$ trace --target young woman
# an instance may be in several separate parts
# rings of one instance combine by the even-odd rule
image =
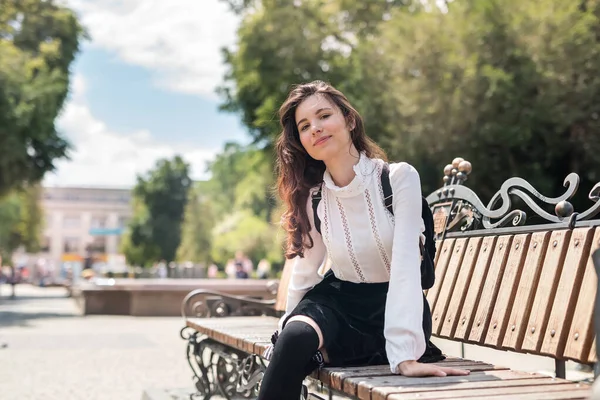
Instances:
[[[408,376],[431,376],[466,375],[469,371],[440,367],[418,361],[435,361],[443,359],[439,350],[429,343],[431,316],[421,288],[419,242],[424,226],[421,217],[421,188],[417,171],[407,163],[389,164],[389,175],[393,196],[393,216],[385,207],[380,174],[385,164],[385,154],[365,133],[361,117],[342,93],[326,83],[317,81],[295,87],[279,110],[283,131],[277,143],[279,177],[278,190],[287,208],[281,220],[288,233],[286,257],[296,258],[289,286],[286,312],[280,322],[280,327],[260,389],[258,400],[299,400],[303,379],[318,365],[349,366],[389,363],[392,372]],[[313,196],[319,193],[317,212],[320,228],[316,227],[313,211]],[[331,270],[322,277],[316,271],[329,259]]]

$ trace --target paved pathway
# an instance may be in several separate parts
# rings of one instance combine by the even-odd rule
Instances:
[[[79,316],[73,300],[67,297],[64,288],[41,288],[25,285],[17,286],[17,297],[13,300],[8,298],[9,288],[4,284],[0,289],[0,399],[5,400],[59,400],[97,399],[126,400],[140,400],[145,388],[192,388],[191,374],[185,358],[185,343],[179,336],[182,318],[172,317]]]

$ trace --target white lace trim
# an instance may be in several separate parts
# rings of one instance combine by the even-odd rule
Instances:
[[[330,240],[331,236],[330,229],[329,213],[328,200],[328,191],[324,186],[322,189],[322,194],[321,203],[323,204],[322,235],[326,246],[328,255],[331,261],[331,267],[334,271],[337,278],[344,280],[344,275],[341,269],[335,267],[338,265],[335,261],[332,254],[329,250],[333,248]]]
[[[363,274],[355,254],[354,249],[352,243],[351,235],[348,223],[346,216],[345,211],[339,199],[336,197],[336,201],[340,214],[344,231],[345,237],[348,253],[352,262],[354,268],[361,282],[367,282]]]
[[[376,242],[380,257],[389,275],[391,270],[391,263],[387,253],[380,237],[375,215],[373,204],[369,190],[367,189],[365,192],[365,199],[367,203],[368,211],[373,237]]]

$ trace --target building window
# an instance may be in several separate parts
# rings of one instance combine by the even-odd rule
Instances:
[[[81,219],[79,216],[69,215],[64,217],[63,222],[63,227],[66,228],[79,228],[81,223]]]
[[[107,218],[102,216],[96,216],[92,218],[91,223],[91,228],[94,229],[102,229],[106,228],[107,224]]]
[[[80,242],[80,238],[76,237],[65,237],[64,242],[64,252],[67,253],[77,253],[79,252]]]
[[[90,246],[90,250],[93,252],[101,253],[105,253],[106,251],[106,237],[104,236],[97,236],[96,238],[95,236]]]

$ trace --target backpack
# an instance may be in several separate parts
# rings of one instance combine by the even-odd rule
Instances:
[[[429,289],[433,286],[435,279],[434,262],[436,250],[434,235],[434,225],[432,212],[425,198],[422,196],[422,217],[425,228],[424,235],[426,239],[424,245],[420,239],[419,243],[421,255],[421,285],[423,290]],[[381,177],[382,187],[384,196],[385,206],[390,214],[394,216],[393,209],[393,195],[389,175],[389,165],[385,163],[382,170]],[[321,232],[321,223],[317,213],[317,208],[321,198],[322,186],[320,186],[317,192],[312,195],[312,205],[316,231]]]

